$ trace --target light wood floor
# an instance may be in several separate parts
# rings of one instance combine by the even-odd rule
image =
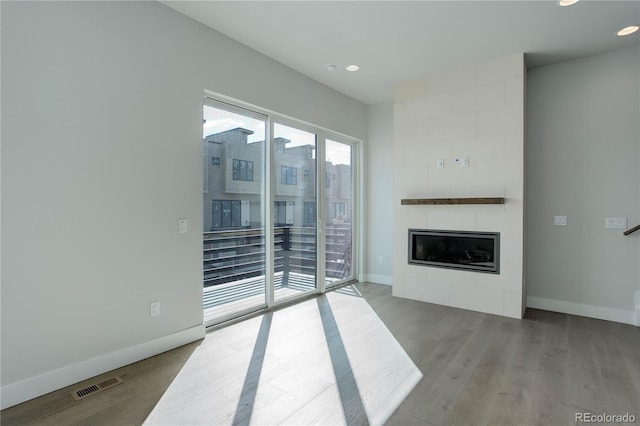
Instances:
[[[76,403],[68,393],[96,380],[86,381],[0,412],[2,425],[141,425],[151,413],[150,420],[177,419],[165,416],[187,406],[186,413],[206,413],[205,408],[189,405],[209,390],[197,385],[188,390],[184,372],[195,368],[208,381],[236,408],[232,415],[203,422],[207,424],[256,424],[270,418],[273,423],[303,424],[322,423],[374,424],[382,417],[391,425],[460,424],[515,425],[538,424],[575,424],[575,412],[633,414],[640,424],[640,327],[530,309],[522,321],[391,297],[389,286],[364,283],[337,292],[209,333],[206,339],[122,368],[99,377],[121,376],[125,383]],[[390,417],[376,409],[383,406],[381,395],[399,396],[388,383],[409,384],[415,368],[422,377],[406,398],[401,398]],[[212,372],[226,355],[237,359],[238,368],[221,379]],[[398,364],[403,374],[376,376],[390,359]],[[297,352],[310,344],[318,344],[325,349]],[[216,356],[202,357],[207,347],[216,348]],[[185,397],[181,404],[174,404],[176,395]]]

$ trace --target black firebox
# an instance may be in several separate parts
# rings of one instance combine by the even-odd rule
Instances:
[[[457,269],[489,273],[499,274],[500,233],[492,232],[458,231],[440,230],[408,229],[408,263],[418,265]]]

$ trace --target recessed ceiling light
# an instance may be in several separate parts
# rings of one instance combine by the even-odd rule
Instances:
[[[621,37],[624,36],[626,36],[632,34],[636,32],[640,29],[640,27],[636,25],[632,26],[629,26],[625,28],[624,28],[617,32],[617,35]]]
[[[336,65],[332,64],[327,64],[325,67],[326,70],[330,72],[332,72],[336,70]]]
[[[357,65],[353,64],[346,67],[346,70],[353,72],[359,70],[360,67]]]
[[[558,6],[564,6],[562,7],[570,6],[578,2],[580,0],[559,0],[558,4],[560,5]]]

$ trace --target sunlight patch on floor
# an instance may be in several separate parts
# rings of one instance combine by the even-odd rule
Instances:
[[[421,373],[364,299],[343,291],[330,293],[281,310],[266,314],[211,332],[193,354],[145,421],[146,425],[181,424],[344,424],[363,419],[372,424],[382,424],[422,377]]]

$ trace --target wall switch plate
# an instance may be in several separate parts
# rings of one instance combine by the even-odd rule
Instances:
[[[187,233],[188,229],[188,220],[184,218],[180,219],[179,220],[179,233]]]
[[[554,225],[559,226],[566,226],[567,224],[567,216],[555,216],[554,219]]]
[[[154,301],[150,302],[150,316],[152,317],[159,316],[160,314],[160,302],[158,301]]]
[[[379,264],[383,264],[384,262],[384,258],[383,256],[379,256],[378,258],[378,262]]]
[[[627,218],[617,218],[607,217],[605,220],[605,228],[608,229],[626,229],[627,227]]]
[[[444,159],[438,159],[437,162],[437,168],[442,169],[440,168],[444,168]]]

